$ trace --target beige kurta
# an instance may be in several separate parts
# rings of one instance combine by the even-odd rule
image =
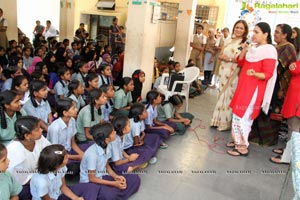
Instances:
[[[211,126],[217,126],[219,131],[231,129],[232,113],[231,109],[229,106],[237,85],[239,68],[238,68],[236,63],[221,61],[219,71],[220,80],[219,90],[219,94],[216,106],[215,107],[211,121]],[[231,58],[236,58],[240,52],[237,47],[240,47],[242,39],[237,39],[232,41],[228,45],[224,47],[222,54],[226,55]]]

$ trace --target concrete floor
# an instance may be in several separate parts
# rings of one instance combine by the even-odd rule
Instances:
[[[180,200],[208,200],[212,199],[217,200],[275,200],[279,199],[281,193],[288,169],[288,165],[275,165],[269,161],[269,157],[273,155],[271,151],[273,147],[263,147],[255,145],[250,145],[248,157],[233,157],[226,154],[226,142],[230,140],[230,132],[217,132],[214,128],[210,128],[210,119],[215,105],[217,96],[216,90],[208,89],[202,95],[190,100],[190,111],[196,118],[193,122],[191,127],[196,130],[188,130],[184,136],[172,136],[165,142],[170,145],[167,149],[159,150],[157,154],[158,162],[154,165],[149,165],[140,175],[142,181],[141,186],[138,192],[129,199],[134,200],[161,200],[165,199]],[[292,181],[289,177],[287,187],[283,191],[283,199],[292,199],[293,195]]]

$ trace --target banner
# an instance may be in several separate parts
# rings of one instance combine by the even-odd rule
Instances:
[[[247,21],[250,30],[252,30],[256,23],[261,22],[267,22],[270,26],[273,33],[277,24],[283,23],[287,23],[292,27],[299,26],[300,12],[300,1],[296,0],[270,0],[266,1],[250,0],[227,0],[227,11],[225,18],[224,27],[228,27],[231,30],[235,22],[240,19]]]

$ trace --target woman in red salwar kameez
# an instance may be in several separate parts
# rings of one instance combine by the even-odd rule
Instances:
[[[226,152],[233,156],[244,156],[248,155],[248,147],[249,145],[248,138],[253,121],[259,114],[261,107],[268,112],[268,107],[271,100],[273,90],[276,78],[277,52],[275,47],[272,44],[270,26],[264,22],[260,22],[255,27],[253,31],[252,42],[254,45],[248,48],[247,44],[242,45],[243,49],[237,60],[242,69],[241,70],[237,87],[230,105],[233,113],[232,126],[232,134],[233,142],[226,145],[228,146],[232,146],[235,148]]]

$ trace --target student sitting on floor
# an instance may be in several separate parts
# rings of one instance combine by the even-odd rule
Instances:
[[[191,124],[194,117],[192,114],[188,113],[179,113],[178,110],[182,107],[183,103],[183,102],[182,98],[178,95],[177,94],[172,96],[169,99],[169,101],[165,102],[161,105],[159,105],[157,110],[158,114],[157,120],[161,122],[166,120],[170,122],[174,122],[175,123],[177,128],[176,133],[180,135],[183,135],[186,131],[187,127]]]
[[[126,174],[122,176],[115,173],[111,168],[108,161],[111,157],[111,150],[107,147],[111,142],[115,140],[116,134],[113,127],[110,123],[105,122],[102,124],[98,124],[92,127],[90,131],[94,138],[95,144],[89,147],[84,154],[80,167],[80,183],[94,183],[99,184],[100,188],[98,197],[99,195],[103,199],[127,199],[133,194],[138,191],[140,184],[140,177],[136,174]]]

